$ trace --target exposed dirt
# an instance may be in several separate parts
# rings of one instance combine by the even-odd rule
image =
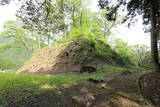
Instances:
[[[66,42],[57,44],[52,47],[45,49],[44,49],[40,52],[32,57],[25,65],[20,71],[19,73],[27,73],[46,74],[51,74],[64,73],[72,71],[73,72],[80,71],[81,67],[84,66],[92,66],[98,68],[96,69],[102,68],[107,64],[103,58],[103,60],[98,57],[97,57],[96,53],[95,48],[91,42],[89,40],[80,38],[82,39],[77,38],[77,39],[70,40]]]
[[[43,49],[43,50],[36,54],[21,68],[19,73],[23,73],[42,74],[55,74],[62,73],[75,72],[79,72],[82,67],[85,66],[89,66],[92,68],[96,68],[97,70],[103,68],[107,65],[109,64],[114,65],[118,65],[123,66],[132,65],[123,60],[108,44],[99,40],[94,40],[97,42],[94,42],[88,39],[84,38],[74,38],[76,39],[69,40],[62,43],[55,44],[54,46],[47,48]]]
[[[137,79],[142,75],[144,74],[142,71],[142,73],[138,73],[125,75],[117,76],[113,79],[109,81],[105,81],[97,83],[92,83],[92,82],[84,84],[66,84],[55,90],[46,91],[46,92],[39,95],[34,95],[29,98],[22,101],[9,104],[10,105],[6,107],[150,107],[152,106],[148,105],[140,95],[138,91]]]

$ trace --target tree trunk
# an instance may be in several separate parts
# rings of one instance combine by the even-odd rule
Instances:
[[[160,66],[158,58],[158,53],[157,38],[158,38],[156,30],[157,26],[156,23],[157,25],[156,13],[155,6],[156,8],[155,3],[156,5],[155,0],[154,0],[152,1],[151,2],[150,9],[150,13],[151,27],[151,33],[150,31],[151,37],[151,55],[153,67],[153,71],[156,72],[160,72]]]
[[[75,27],[75,10],[76,8],[74,4],[73,8],[72,19],[73,23],[73,27]]]
[[[82,27],[83,23],[82,19],[83,21],[83,7],[80,14],[80,28],[82,33]]]
[[[104,29],[104,33],[103,36],[106,37],[106,36],[107,24],[105,23],[104,27],[105,25]]]
[[[50,36],[49,34],[47,39],[49,40],[47,40],[48,44],[49,47],[50,45]]]

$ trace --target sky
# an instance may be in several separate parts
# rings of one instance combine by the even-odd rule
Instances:
[[[15,14],[16,10],[18,7],[14,4],[12,2],[12,4],[4,6],[0,6],[0,14],[1,12],[0,19],[0,31],[4,30],[3,29],[3,25],[5,21],[10,20],[15,20],[16,18]]]
[[[150,37],[148,33],[144,33],[143,28],[144,26],[142,24],[142,20],[141,18],[137,18],[139,19],[136,25],[131,27],[130,29],[125,25],[120,25],[115,29],[116,33],[116,37],[120,38],[125,41],[128,42],[129,45],[142,44],[146,45],[150,47]],[[15,20],[16,18],[15,14],[17,9],[18,9],[18,6],[14,5],[16,4],[11,3],[10,5],[4,6],[0,6],[0,14],[1,12],[0,21],[0,31],[4,30],[3,29],[3,25],[5,21],[10,20]],[[98,5],[98,0],[92,0],[92,5],[89,7],[93,10],[91,11],[96,11],[100,8],[96,5]]]
[[[142,20],[140,17],[139,20],[135,26],[131,26],[131,28],[129,28],[125,25],[120,25],[115,29],[119,32],[117,32],[117,37],[121,38],[125,41],[129,43],[128,44],[132,45],[137,44],[143,44],[148,46],[149,48],[150,46],[150,34],[148,33],[144,33],[144,29],[143,31],[144,26],[142,24]]]

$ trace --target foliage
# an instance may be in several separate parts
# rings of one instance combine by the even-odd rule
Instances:
[[[4,57],[0,57],[0,70],[5,70],[12,69],[16,69],[16,65],[13,61],[8,58]]]
[[[6,43],[0,44],[0,57],[4,57],[11,61],[11,62],[15,64],[14,65],[15,67],[13,68],[18,68],[22,66],[25,61],[32,55],[16,43],[13,41],[9,41]],[[6,63],[4,62],[3,61],[5,60],[3,60],[2,59],[2,63]],[[11,69],[13,69],[12,65],[10,68]]]
[[[127,22],[125,21],[129,20],[128,26],[129,26],[135,22],[137,20],[134,20],[137,15],[141,15],[143,18],[143,24],[145,25],[149,25],[145,28],[145,32],[150,32],[151,36],[151,51],[152,65],[152,70],[155,72],[159,72],[160,70],[160,65],[158,55],[158,48],[157,43],[159,35],[160,29],[159,31],[160,21],[160,4],[159,0],[124,0],[115,0],[117,1],[113,3],[112,0],[99,0],[99,4],[101,8],[104,8],[108,10],[106,14],[106,18],[111,21],[115,21],[117,17],[119,8],[122,6],[128,7],[127,8],[127,14],[123,22]],[[124,8],[123,10],[125,10]]]
[[[144,45],[135,45],[131,47],[132,49],[135,53],[134,58],[135,56],[134,60],[136,61],[134,61],[136,65],[147,69],[151,69],[151,63],[150,52],[149,47],[148,47]]]
[[[121,39],[117,38],[113,38],[111,41],[111,45],[113,46],[113,50],[114,48],[116,52],[122,57],[124,61],[130,63],[131,64],[132,63],[133,65],[134,60],[133,55],[134,57],[134,52],[128,44],[128,43],[124,41]]]
[[[7,57],[7,59],[11,61],[17,69],[23,65],[26,60],[30,57],[33,52],[41,47],[45,46],[45,44],[44,43],[38,44],[40,43],[36,40],[37,38],[37,34],[33,32],[27,30],[23,28],[22,29],[22,24],[23,25],[21,21],[17,20],[18,21],[9,21],[5,22],[4,26],[4,30],[0,33],[0,38],[4,41],[0,43],[0,57]],[[7,63],[3,62],[4,60],[0,61],[5,64]],[[12,66],[9,68],[14,70]]]
[[[50,43],[54,42],[56,38],[60,38],[62,37],[63,38],[57,41],[62,41],[73,38],[73,36],[80,37],[84,37],[88,39],[93,43],[91,44],[96,44],[97,55],[102,58],[110,60],[113,59],[108,56],[115,57],[110,50],[108,44],[103,43],[103,48],[100,46],[98,46],[100,41],[102,41],[106,42],[105,37],[105,36],[110,35],[111,35],[110,29],[116,26],[119,23],[110,23],[109,20],[106,24],[105,22],[104,15],[106,13],[102,12],[100,15],[99,12],[91,12],[91,11],[88,7],[88,6],[90,2],[89,0],[57,0],[54,2],[50,2],[50,0],[40,1],[39,2],[35,1],[28,0],[21,4],[21,6],[22,6],[17,14],[17,15],[21,18],[16,21],[9,21],[4,24],[4,32],[3,30],[0,37],[4,39],[9,39],[11,40],[2,45],[0,51],[3,53],[6,53],[7,49],[11,50],[9,49],[15,48],[12,57],[15,57],[15,54],[18,55],[21,53],[29,52],[31,54],[36,51],[46,46],[46,44],[50,45]],[[18,60],[18,66],[24,65],[22,64],[26,61],[22,59],[18,59]],[[69,32],[65,35],[63,35],[67,32],[63,30],[65,30],[67,26],[66,27],[67,24],[69,29],[66,31]],[[104,28],[104,22],[107,29],[104,31],[103,26]],[[66,23],[65,19],[69,21]],[[27,17],[22,17],[25,15]],[[104,49],[103,51],[104,47],[106,47],[105,50]],[[57,35],[54,37],[52,36]],[[0,56],[4,56],[4,54],[3,55]],[[86,58],[81,58],[84,59]]]
[[[17,11],[17,16],[26,24],[22,26],[26,28],[26,29],[35,31],[39,33],[46,40],[44,41],[48,43],[49,47],[51,43],[53,43],[55,38],[60,37],[65,35],[73,29],[78,29],[82,32],[86,30],[87,29],[91,30],[93,26],[94,25],[98,26],[100,31],[102,31],[103,35],[104,36],[111,35],[111,34],[110,30],[114,27],[119,23],[121,18],[117,18],[116,22],[109,22],[109,21],[105,19],[105,12],[101,11],[97,12],[91,12],[90,8],[87,6],[89,6],[91,1],[89,0],[55,0],[54,2],[51,0],[44,0],[37,2],[39,1],[33,0],[27,0],[21,4],[21,6],[18,12]],[[25,16],[27,17],[22,17]]]
[[[22,27],[23,23],[21,21],[17,20],[18,21],[9,21],[5,22],[4,26],[4,30],[0,33],[0,37],[5,40],[6,39],[10,40],[8,42],[8,43],[12,42],[13,45],[13,41],[15,43],[14,46],[18,48],[20,48],[20,47],[31,53],[35,50],[39,48],[39,47],[43,47],[44,45],[43,41],[42,43],[39,44],[42,46],[39,46],[38,37],[38,36],[40,36],[35,33],[27,30]]]
[[[88,31],[82,32],[78,29],[73,29],[75,30],[71,30],[71,32],[66,36],[62,38],[57,40],[54,44],[63,42],[76,38],[86,38],[94,47],[96,54],[95,52],[96,56],[97,56],[102,59],[105,60],[110,63],[115,64],[124,65],[128,65],[132,64],[132,63],[128,55],[131,53],[125,54],[123,53],[127,51],[119,52],[118,51],[117,52],[118,48],[115,53],[114,48],[112,48],[109,44],[109,43],[105,38],[102,33],[98,30],[93,30],[92,32]],[[121,51],[123,50],[123,45],[120,47],[122,48]],[[127,49],[129,50],[129,46]],[[98,34],[100,35],[97,35]]]
[[[135,21],[134,18],[136,18],[137,15],[142,15],[143,17],[143,23],[144,25],[148,25],[151,20],[150,15],[151,6],[153,3],[155,7],[155,14],[157,18],[157,23],[158,23],[160,19],[158,18],[160,13],[160,2],[157,0],[152,1],[148,0],[138,0],[140,1],[132,0],[115,0],[117,1],[112,4],[114,5],[110,5],[110,3],[113,1],[109,0],[99,0],[99,4],[101,8],[104,8],[108,10],[108,13],[106,14],[108,18],[109,19],[114,20],[118,14],[118,11],[121,6],[123,6],[123,8],[127,7],[125,8],[129,11],[127,11],[127,14],[124,19],[124,22],[128,20],[129,20],[129,26]]]
[[[45,37],[45,41],[50,47],[50,43],[52,43],[54,38],[55,38],[55,35],[59,35],[62,33],[63,33],[67,32],[68,28],[68,25],[67,25],[65,20],[67,19],[68,15],[65,14],[70,14],[69,11],[69,4],[68,0],[54,0],[56,1],[48,0],[43,0],[39,1],[35,0],[28,0],[26,1],[21,3],[21,6],[18,12],[17,11],[17,16],[25,23],[24,26],[26,29],[35,31],[42,35],[44,39]],[[26,17],[23,17],[24,16]]]
[[[8,4],[13,0],[0,0],[0,5],[4,5]]]
[[[94,45],[96,51],[96,55],[101,58],[109,61],[113,63],[115,59],[119,64],[123,65],[127,64],[132,64],[136,62],[134,57],[135,53],[128,44],[123,41],[119,39],[114,39],[111,44],[105,39],[112,35],[111,29],[122,22],[122,17],[115,14],[114,18],[114,22],[111,22],[110,19],[106,19],[106,13],[110,14],[110,9],[116,11],[114,8],[106,8],[97,12],[92,12],[89,7],[91,0],[57,0],[53,2],[50,0],[34,1],[30,0],[26,0],[26,1],[22,3],[20,8],[17,14],[21,20],[15,21],[10,21],[6,22],[4,26],[5,30],[1,33],[1,37],[8,39],[12,39],[5,44],[1,45],[2,47],[0,50],[1,52],[7,49],[12,47],[16,48],[16,54],[30,51],[31,54],[36,51],[40,51],[42,47],[46,47],[46,44],[51,45],[49,44],[55,41],[54,45],[55,44],[60,42],[64,42],[71,39],[79,37],[86,38]],[[24,62],[22,58],[22,65]],[[27,17],[22,17],[25,15]],[[85,57],[81,59],[86,59]]]
[[[146,69],[150,69],[151,67],[151,62],[150,51],[149,47],[148,47],[145,45],[127,45],[129,44],[121,39],[114,37],[109,40],[111,42],[109,42],[110,44],[117,53],[122,57],[125,62],[129,62],[135,65],[136,66],[138,66]]]

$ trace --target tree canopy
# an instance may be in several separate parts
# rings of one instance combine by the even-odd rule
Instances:
[[[142,15],[143,19],[143,24],[146,25],[150,24],[151,18],[150,19],[151,13],[150,14],[151,10],[151,6],[152,4],[154,5],[154,9],[157,22],[156,20],[157,25],[158,24],[160,24],[160,1],[158,0],[117,0],[115,1],[117,2],[113,3],[112,4],[113,0],[99,0],[99,4],[101,8],[104,8],[110,11],[106,14],[108,19],[109,19],[113,20],[118,13],[121,7],[121,10],[127,12],[127,14],[125,18],[124,17],[124,21],[128,20],[129,18],[130,22],[131,22],[135,21],[133,19],[138,15]],[[127,11],[124,10],[127,9]]]
[[[122,6],[127,8],[127,15],[125,17],[123,22],[127,22],[125,21],[129,20],[129,25],[131,25],[135,20],[134,21],[135,16],[140,15],[142,15],[143,19],[143,23],[144,25],[148,25],[148,27],[146,27],[146,31],[150,32],[151,36],[151,52],[153,67],[153,71],[159,72],[160,70],[160,65],[158,59],[158,50],[157,41],[159,36],[160,22],[160,1],[158,0],[115,0],[117,1],[113,3],[113,1],[111,0],[99,0],[99,4],[101,8],[109,10],[108,14],[107,12],[106,14],[106,18],[109,20],[113,21],[115,20],[119,10]]]

